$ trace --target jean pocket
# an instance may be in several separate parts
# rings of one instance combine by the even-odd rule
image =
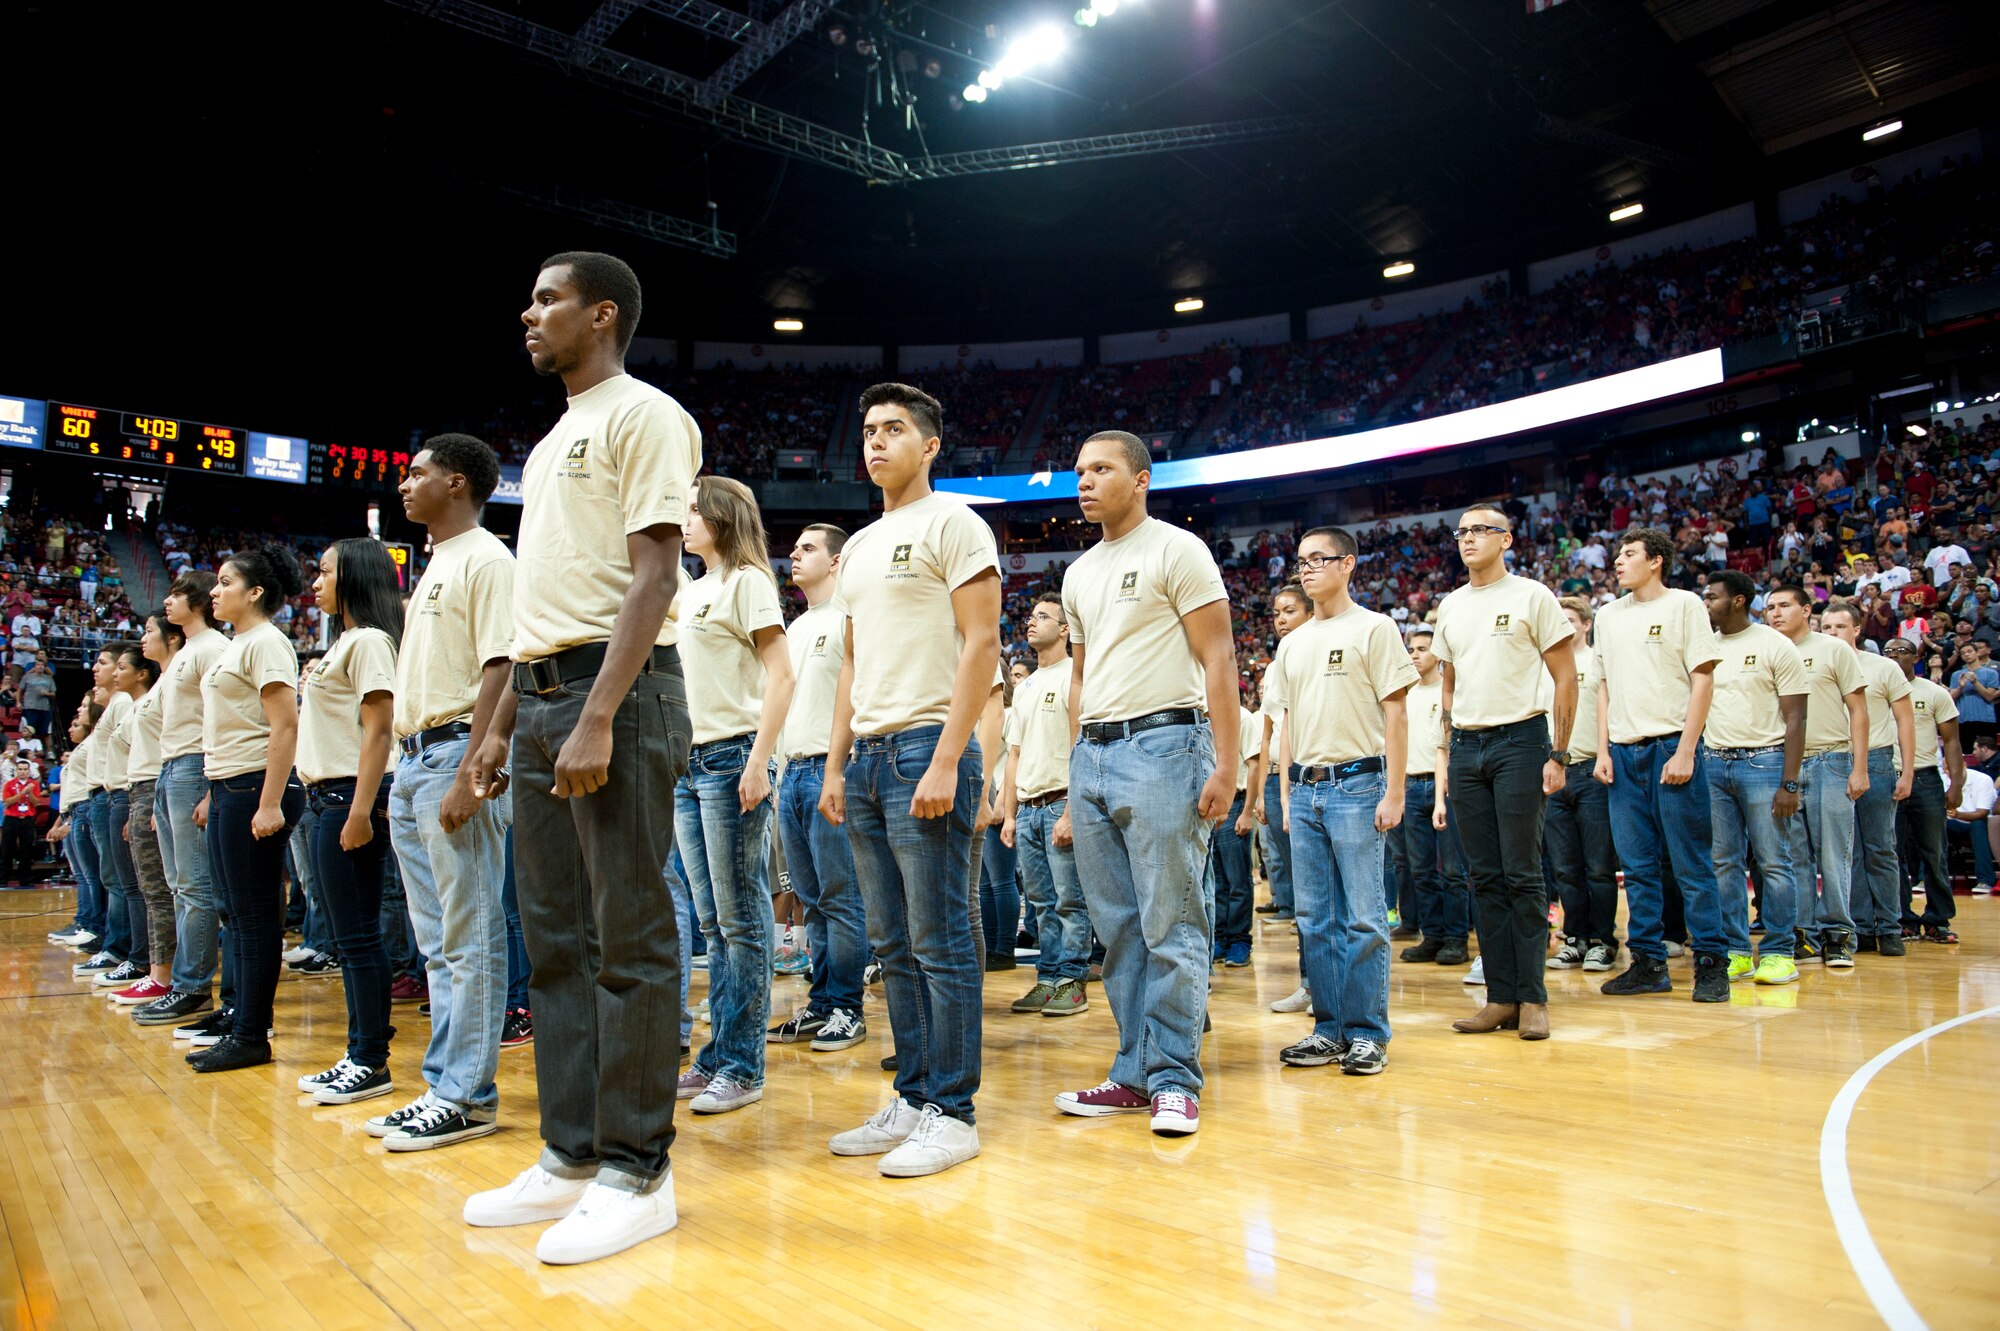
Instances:
[[[685,705],[676,703],[665,695],[654,699],[660,715],[662,740],[665,746],[670,780],[677,781],[688,773],[692,744]]]
[[[892,750],[887,764],[895,780],[904,785],[915,787],[930,767],[935,750],[935,744],[920,744],[907,746],[899,746]]]
[[[1784,764],[1784,756],[1781,750],[1772,752],[1753,754],[1743,760],[1751,770],[1762,772],[1782,772]]]
[[[1134,733],[1128,741],[1145,757],[1162,759],[1188,755],[1198,752],[1197,741],[1200,737],[1195,727],[1184,725],[1159,727]]]
[[[738,776],[746,769],[751,745],[743,742],[710,744],[703,747],[703,751],[690,759],[694,771],[700,775],[718,777]]]

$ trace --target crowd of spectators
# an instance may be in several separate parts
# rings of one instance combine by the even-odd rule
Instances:
[[[27,667],[39,654],[58,666],[79,664],[100,645],[131,627],[133,611],[126,594],[124,569],[106,546],[101,523],[79,515],[9,509],[0,512],[0,630],[0,648],[11,671]]]
[[[236,529],[195,529],[183,523],[159,522],[152,533],[171,578],[192,569],[216,571],[235,551],[273,545],[286,546],[300,562],[304,591],[281,606],[272,621],[290,634],[298,652],[317,649],[323,616],[310,589],[320,560],[332,538],[291,536],[285,534]]]

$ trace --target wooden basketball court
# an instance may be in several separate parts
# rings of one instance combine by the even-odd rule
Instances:
[[[67,892],[0,893],[0,1324],[10,1328],[353,1328],[968,1327],[1436,1325],[1602,1328],[1880,1325],[1875,1299],[1903,1298],[1933,1328],[2000,1323],[2000,1010],[1922,1039],[1864,1079],[1854,1074],[1907,1036],[2000,1004],[2000,906],[1961,897],[1960,948],[1925,945],[1776,990],[1739,985],[1729,1006],[1695,1007],[1685,960],[1671,997],[1606,1000],[1582,972],[1551,973],[1553,1040],[1452,1034],[1475,1000],[1455,969],[1395,964],[1391,1066],[1375,1079],[1279,1067],[1275,1056],[1309,1021],[1265,1008],[1297,982],[1291,937],[1266,934],[1249,971],[1216,971],[1201,1135],[1175,1143],[1151,1137],[1142,1119],[1065,1120],[1050,1097],[1102,1078],[1114,1032],[1107,1008],[1059,1021],[1008,1013],[1030,971],[988,975],[980,1159],[928,1180],[880,1179],[871,1160],[832,1158],[824,1141],[878,1109],[888,1091],[886,1012],[871,992],[869,1042],[838,1055],[772,1045],[765,1101],[718,1119],[677,1114],[678,1231],[583,1268],[544,1268],[532,1256],[537,1229],[471,1231],[457,1220],[466,1193],[502,1183],[535,1158],[533,1052],[503,1053],[501,1133],[450,1149],[390,1157],[361,1122],[415,1094],[426,1024],[413,1006],[396,1008],[398,1095],[346,1108],[313,1108],[292,1083],[340,1056],[346,1021],[338,979],[285,979],[279,991],[275,1066],[196,1077],[166,1027],[142,1029],[68,975],[74,957],[42,941],[71,911]],[[773,1009],[803,1001],[802,981],[783,979]]]

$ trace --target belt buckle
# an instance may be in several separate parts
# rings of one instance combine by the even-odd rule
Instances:
[[[553,657],[545,657],[521,663],[529,685],[528,692],[535,696],[542,696],[559,689],[562,683],[562,677]]]
[[[421,753],[421,731],[403,737],[398,741],[401,752],[405,757],[414,757]]]

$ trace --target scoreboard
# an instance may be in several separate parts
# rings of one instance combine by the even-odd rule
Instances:
[[[248,439],[244,430],[170,418],[51,401],[47,404],[45,449],[113,461],[148,461],[171,467],[184,467],[230,475],[243,476],[248,456]]]
[[[400,485],[406,474],[412,454],[409,448],[379,448],[333,443],[313,446],[310,453],[310,480],[312,484],[373,490],[394,490]]]

